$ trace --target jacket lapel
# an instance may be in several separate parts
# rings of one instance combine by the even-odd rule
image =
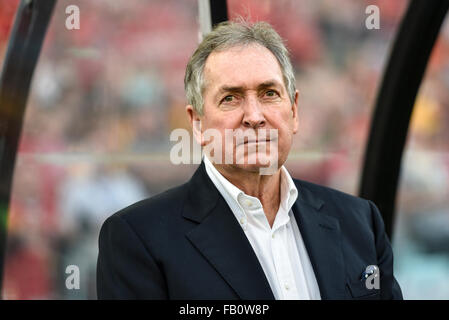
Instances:
[[[189,195],[184,208],[183,216],[199,224],[187,233],[186,236],[232,288],[241,299],[274,299],[271,289],[260,264],[247,238],[227,204],[207,175],[203,161],[188,184],[189,188]]]
[[[345,289],[345,283],[344,262],[341,248],[340,229],[339,223],[337,219],[324,213],[326,209],[324,202],[304,187],[295,178],[295,183],[298,189],[298,199],[292,208],[312,264],[317,281],[319,286],[322,299],[344,299]]]

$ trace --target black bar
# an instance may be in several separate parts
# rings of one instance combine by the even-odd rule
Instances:
[[[32,314],[46,314],[50,309],[70,310],[70,314],[77,318],[85,318],[87,313],[96,318],[101,318],[113,316],[121,318],[130,318],[130,311],[134,314],[148,314],[148,319],[158,319],[155,315],[159,315],[165,320],[175,319],[180,320],[191,320],[204,319],[213,320],[220,319],[243,320],[265,320],[296,319],[300,316],[293,316],[300,310],[302,314],[309,313],[324,318],[329,315],[329,309],[335,314],[345,314],[354,309],[377,310],[380,317],[384,317],[396,310],[407,317],[413,312],[414,314],[425,309],[431,310],[435,313],[440,312],[444,314],[447,305],[446,301],[375,301],[371,300],[345,301],[306,301],[278,300],[274,301],[258,300],[241,301],[237,300],[230,301],[226,300],[215,301],[205,300],[182,300],[172,301],[142,300],[138,301],[126,300],[95,300],[52,300],[38,301],[32,300],[20,301],[10,300],[1,302],[0,306],[4,314],[11,312],[17,317],[26,317]],[[195,314],[182,314],[182,308],[214,308],[209,318],[204,312]]]
[[[228,20],[227,1],[225,0],[210,0],[210,6],[211,16],[212,28],[216,25],[221,22],[227,21]]]
[[[48,25],[56,0],[39,1],[35,0],[22,0],[19,6],[9,42],[0,80],[0,289],[2,288],[3,268],[6,246],[9,203],[16,155],[31,81]]]
[[[374,115],[372,120],[369,139],[365,153],[364,165],[359,192],[361,197],[372,200],[379,208],[382,213],[388,235],[391,240],[394,219],[395,201],[403,151],[406,140],[410,119],[416,96],[426,68],[428,60],[449,6],[449,1],[445,0],[424,1],[420,0],[412,0],[403,19],[393,47],[377,98]]]

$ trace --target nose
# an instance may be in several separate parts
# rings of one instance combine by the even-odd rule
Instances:
[[[257,98],[253,97],[249,97],[246,102],[243,109],[244,110],[244,114],[242,122],[245,127],[250,128],[257,129],[257,128],[265,126],[266,120],[262,111],[261,106]]]

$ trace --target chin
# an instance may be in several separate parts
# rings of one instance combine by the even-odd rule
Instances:
[[[279,159],[267,156],[259,156],[255,155],[248,155],[243,158],[236,159],[234,166],[238,168],[249,172],[260,173],[262,169],[267,169],[273,166],[276,171],[281,167],[277,165],[279,160]]]

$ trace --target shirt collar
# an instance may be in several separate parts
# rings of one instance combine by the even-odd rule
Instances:
[[[208,158],[207,156],[203,156],[203,160],[205,164],[206,171],[214,184],[231,207],[231,209],[237,205],[245,212],[260,212],[261,204],[258,198],[253,197],[246,194],[223,176],[215,167]],[[295,202],[298,196],[298,191],[291,177],[286,168],[282,165],[281,170],[281,180],[280,184],[281,188],[280,197],[281,195],[280,208],[280,212],[284,212],[287,216],[291,208]],[[232,206],[230,203],[232,201]]]
[[[238,188],[226,179],[215,167],[208,158],[207,156],[204,156],[203,159],[204,162],[206,167],[206,171],[211,178],[213,182],[217,187],[222,194],[222,190],[227,192],[236,202],[240,194],[244,194],[244,192]]]
[[[294,182],[292,178],[285,167],[286,166],[282,166],[281,169],[281,205],[284,205],[284,210],[289,211],[292,207],[295,202],[296,202],[298,195],[298,191]]]

